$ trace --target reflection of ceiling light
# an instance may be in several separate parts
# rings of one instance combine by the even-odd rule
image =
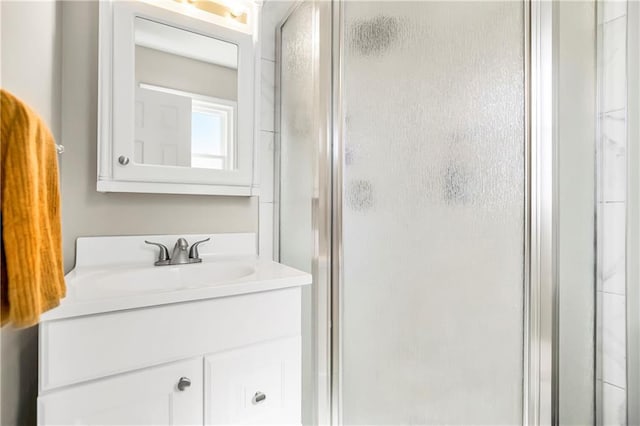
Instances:
[[[245,9],[243,5],[239,4],[234,4],[229,7],[230,14],[233,18],[237,18],[241,16],[245,13]]]
[[[246,0],[172,0],[182,5],[184,13],[189,15],[196,13],[196,9],[208,13],[222,17],[234,23],[247,24],[250,10]],[[141,0],[153,3],[159,1],[161,2],[166,0]]]

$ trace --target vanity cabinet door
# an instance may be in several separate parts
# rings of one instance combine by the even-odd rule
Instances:
[[[198,358],[137,371],[74,386],[45,394],[38,399],[38,424],[43,425],[189,425],[202,424],[203,403],[202,370],[202,359]]]
[[[278,340],[212,355],[205,357],[205,425],[229,424],[273,424],[284,425],[301,423],[301,341],[299,337]]]

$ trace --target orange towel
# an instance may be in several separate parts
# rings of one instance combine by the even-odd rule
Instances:
[[[66,293],[62,257],[60,199],[56,145],[53,138],[43,121],[27,106],[8,92],[0,90],[0,114],[1,118],[0,139],[0,159],[2,239],[1,246],[1,325],[10,322],[19,327],[29,326],[37,323],[41,313],[58,305]]]

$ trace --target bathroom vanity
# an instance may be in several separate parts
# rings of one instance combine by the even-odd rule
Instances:
[[[256,256],[256,234],[217,234],[199,248],[203,263],[182,265],[154,266],[157,249],[144,243],[145,238],[171,245],[179,236],[78,238],[76,268],[67,275],[68,295],[60,306],[44,315],[40,325],[38,423],[42,425],[67,424],[301,424],[301,286],[311,284],[311,275]],[[210,235],[184,235],[191,243]]]

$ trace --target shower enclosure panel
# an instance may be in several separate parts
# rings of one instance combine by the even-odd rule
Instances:
[[[341,234],[342,253],[340,299],[342,421],[346,424],[517,424],[522,422],[525,261],[525,15],[523,2],[344,2],[343,7],[342,99],[343,127]]]

